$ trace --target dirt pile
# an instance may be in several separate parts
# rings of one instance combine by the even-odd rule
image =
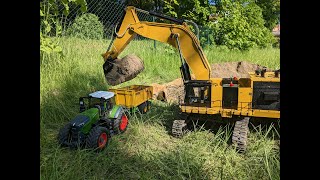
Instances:
[[[105,77],[107,81],[110,85],[117,85],[130,80],[134,78],[141,72],[144,70],[144,66],[143,62],[140,58],[136,56],[131,54],[132,55],[128,55],[121,59],[116,59],[111,62],[107,60],[103,66]]]
[[[155,84],[157,83],[151,84],[153,87],[153,99],[170,102],[177,102],[180,95],[181,99],[184,93],[183,88],[183,82],[182,78],[179,78],[175,80],[166,84]]]
[[[254,72],[257,68],[259,65],[244,61],[239,61],[241,62],[234,62],[216,63],[211,65],[211,77],[216,78],[229,78],[234,76],[238,78],[242,78],[249,77],[248,71],[249,72]],[[184,91],[183,82],[181,78],[179,78],[175,80],[166,84],[155,84],[157,83],[152,84],[154,91],[153,95],[153,99],[155,99],[164,101],[177,103],[179,101],[179,97],[183,99]],[[267,68],[267,71],[271,71],[271,69]]]
[[[234,62],[216,63],[211,65],[211,77],[216,78],[228,78],[234,76],[238,78],[244,78],[249,77],[248,71],[249,72],[254,72],[257,68],[259,65],[244,61],[239,61],[241,62]],[[267,71],[271,71],[272,70],[267,68]],[[261,68],[263,67],[261,66],[260,66]]]

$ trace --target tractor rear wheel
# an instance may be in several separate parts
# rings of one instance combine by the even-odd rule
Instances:
[[[245,118],[239,121],[236,121],[233,132],[232,138],[232,142],[236,147],[239,153],[243,153],[246,151],[247,143],[247,138],[249,130],[248,126],[250,117],[245,117]]]
[[[114,127],[113,127],[115,134],[124,133],[126,131],[129,121],[128,122],[128,117],[125,112],[123,112],[119,114],[118,118],[114,120]]]
[[[102,151],[105,147],[106,148],[109,143],[109,141],[110,137],[111,137],[109,132],[107,128],[99,126],[96,126],[92,128],[88,135],[86,139],[86,147],[90,149],[94,149],[98,151]]]

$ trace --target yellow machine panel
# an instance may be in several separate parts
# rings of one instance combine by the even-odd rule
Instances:
[[[220,114],[222,117],[231,118],[234,116],[249,116],[271,118],[280,118],[280,109],[273,107],[268,103],[268,98],[276,97],[278,101],[280,94],[279,89],[280,77],[273,72],[266,72],[263,77],[254,73],[250,73],[250,78],[241,78],[238,80],[233,80],[233,84],[223,83],[223,78],[211,78],[210,80],[212,85],[211,88],[211,101],[210,105],[204,106],[195,103],[191,104],[185,103],[184,102],[180,103],[180,107],[183,112],[187,113],[210,114]],[[228,94],[233,94],[233,99],[229,97],[228,98]],[[276,90],[271,87],[272,86],[276,86]],[[266,98],[267,100],[261,100],[261,98]],[[233,91],[227,91],[226,89],[229,89]],[[278,107],[281,105],[274,105]],[[271,90],[265,90],[269,88]]]

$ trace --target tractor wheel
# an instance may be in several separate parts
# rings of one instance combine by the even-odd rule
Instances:
[[[67,147],[69,143],[70,143],[72,139],[71,138],[70,132],[71,126],[71,124],[67,123],[69,124],[67,124],[62,128],[60,130],[58,136],[58,141],[60,145],[60,146],[65,147]]]
[[[187,124],[185,120],[175,120],[173,121],[172,130],[172,135],[177,138],[180,138],[186,133],[187,129]]]
[[[113,127],[115,134],[124,133],[126,131],[129,121],[128,122],[128,117],[123,111],[114,122],[114,129]]]
[[[105,147],[106,148],[109,142],[109,140],[111,137],[109,132],[107,128],[99,126],[96,126],[92,128],[86,139],[86,147],[90,149],[94,149],[98,151],[102,151]]]
[[[83,147],[84,144],[83,141],[81,141],[82,138],[80,137],[78,133],[77,134],[73,134],[71,129],[72,127],[70,123],[69,123],[64,126],[64,127],[60,129],[58,136],[58,141],[61,147],[68,147],[72,149],[77,149],[75,148]]]
[[[138,109],[141,114],[145,114],[148,110],[148,106],[147,102],[145,102],[141,104],[138,106]]]
[[[247,138],[249,130],[248,126],[250,117],[245,117],[245,118],[239,121],[236,121],[233,132],[232,138],[232,142],[236,147],[239,153],[243,153],[246,151],[247,143]]]

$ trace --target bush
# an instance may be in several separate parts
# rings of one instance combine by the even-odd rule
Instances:
[[[103,24],[99,21],[99,19],[96,15],[89,13],[87,13],[77,17],[76,18],[73,24],[68,28],[67,33],[69,36],[78,37],[84,39],[102,39],[103,37],[104,32],[104,28]]]
[[[245,50],[249,49],[253,47],[260,47],[262,48],[270,46],[276,41],[271,32],[264,25],[264,21],[261,8],[255,4],[253,0],[249,0],[245,2],[239,1],[234,2],[230,0],[221,0],[219,6],[219,15],[217,23],[209,22],[203,27],[205,31],[201,34],[200,42],[203,45],[213,44],[218,45],[222,45],[226,46],[230,49],[234,49]]]

